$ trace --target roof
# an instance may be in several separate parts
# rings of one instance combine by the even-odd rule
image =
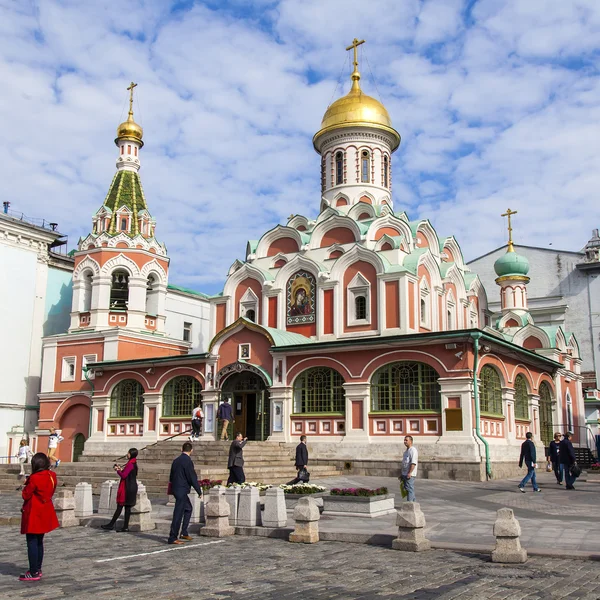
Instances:
[[[204,293],[193,290],[179,286],[170,284],[166,288],[175,292],[179,292],[184,293],[189,295],[198,296],[207,299],[211,297]]]
[[[286,331],[280,329],[262,326],[271,336],[273,339],[273,344],[275,347],[284,346],[290,346],[304,344],[315,343],[315,340],[296,333]]]
[[[137,172],[126,170],[118,170],[112,181],[107,195],[104,201],[103,206],[112,212],[108,233],[112,234],[117,233],[125,233],[132,236],[138,234],[137,225],[137,220],[138,212],[143,210],[148,211],[148,209],[139,174]],[[116,211],[123,206],[127,207],[133,214],[133,220],[130,232],[124,232],[119,230],[116,221]]]

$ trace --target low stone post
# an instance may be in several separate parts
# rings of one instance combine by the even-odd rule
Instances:
[[[220,486],[216,486],[211,489],[209,495],[209,501],[205,508],[205,517],[206,525],[200,530],[200,534],[204,536],[215,537],[225,537],[235,534],[235,528],[229,525],[229,520],[230,508],[225,496],[225,489]]]
[[[298,502],[294,509],[293,516],[295,523],[295,528],[289,537],[289,542],[302,543],[315,543],[319,541],[318,521],[320,520],[320,513],[318,505],[314,499],[309,497],[303,497]]]
[[[92,486],[90,483],[82,482],[75,485],[75,517],[82,518],[93,516],[93,509]]]
[[[258,489],[254,487],[246,487],[240,491],[237,525],[245,527],[253,527],[261,525],[261,516],[260,495]]]
[[[116,508],[116,495],[118,487],[118,482],[113,480],[107,480],[101,484],[100,498],[98,512],[99,515],[108,515],[112,516]]]
[[[132,508],[129,529],[133,531],[149,531],[155,529],[155,524],[152,513],[152,506],[150,501],[147,496],[146,490],[144,485],[138,482],[138,491],[136,497],[136,503]]]
[[[496,539],[496,546],[492,553],[492,562],[505,563],[525,563],[527,559],[527,551],[520,546],[520,539],[521,529],[512,509],[508,508],[502,508],[497,511],[497,518],[494,524],[493,532]]]
[[[430,541],[425,538],[424,529],[426,524],[425,517],[418,502],[404,502],[397,514],[398,538],[394,539],[392,543],[392,549],[415,552],[429,550],[431,547]]]
[[[68,527],[77,526],[80,524],[79,520],[75,516],[75,499],[71,490],[61,489],[54,494],[53,502],[60,527]]]
[[[201,522],[203,515],[203,497],[198,495],[196,491],[192,491],[188,496],[192,507],[192,514],[190,519],[190,523],[196,524]]]
[[[262,518],[262,525],[266,527],[285,527],[287,524],[287,516],[285,498],[285,494],[281,488],[271,488],[266,491],[264,511]]]
[[[241,488],[237,486],[233,486],[225,489],[225,498],[230,508],[229,519],[229,523],[234,526],[237,524],[239,503]]]

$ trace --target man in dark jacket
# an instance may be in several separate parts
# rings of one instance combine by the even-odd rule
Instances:
[[[563,466],[560,462],[560,452],[559,448],[560,440],[560,433],[556,432],[554,435],[554,439],[550,442],[549,447],[547,459],[548,463],[551,464],[558,484],[562,485],[563,481],[563,473],[564,471]]]
[[[296,446],[295,467],[299,475],[301,470],[307,468],[308,462],[308,451],[306,443],[307,439],[305,435],[300,436],[300,443]],[[287,485],[294,485],[304,480],[297,476],[294,480],[290,481]]]
[[[535,445],[532,440],[533,436],[531,432],[526,432],[526,438],[521,447],[521,452],[519,462],[520,469],[525,461],[528,470],[527,474],[523,479],[518,486],[521,492],[525,493],[524,487],[530,479],[531,480],[534,492],[542,492],[537,485],[535,470],[536,466],[536,450]]]
[[[228,398],[224,398],[223,403],[219,407],[217,411],[217,418],[222,421],[222,429],[220,437],[221,440],[228,440],[228,436],[227,429],[229,424],[233,419],[232,407],[229,403]]]
[[[188,532],[188,527],[192,511],[192,506],[188,496],[192,486],[201,497],[202,492],[194,466],[190,456],[192,452],[192,444],[189,442],[185,442],[182,447],[182,454],[172,462],[169,481],[171,493],[175,498],[175,506],[173,512],[173,517],[168,542],[170,544],[182,544],[182,540],[191,541],[192,539]]]
[[[574,483],[576,479],[571,473],[571,468],[576,462],[576,457],[573,445],[571,441],[573,434],[569,431],[564,434],[563,440],[559,443],[559,460],[563,467],[566,485],[566,490],[574,490]]]
[[[245,482],[245,476],[243,468],[244,462],[243,453],[243,449],[247,442],[247,438],[243,438],[242,433],[238,432],[230,447],[228,462],[228,467],[230,474],[227,483],[227,485],[234,483],[240,484]]]

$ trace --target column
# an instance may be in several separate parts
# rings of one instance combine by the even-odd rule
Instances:
[[[514,408],[514,398],[515,392],[513,388],[502,387],[502,393],[503,411],[505,418],[505,424],[504,437],[510,442],[516,443],[516,428]]]
[[[367,381],[360,383],[344,383],[343,385],[345,392],[345,432],[344,443],[364,442],[368,442],[369,438],[369,418],[368,418],[370,407],[370,385]]]
[[[107,440],[108,428],[108,419],[110,415],[110,396],[96,396],[92,398],[91,417],[91,433],[90,440],[101,442]]]
[[[127,315],[127,328],[145,329],[146,305],[147,281],[145,277],[129,277],[129,295]]]
[[[105,328],[109,327],[108,317],[109,313],[110,297],[111,285],[112,279],[110,275],[100,276],[93,276],[92,283],[92,292],[91,307],[90,328]]]
[[[143,395],[143,429],[142,442],[147,443],[151,443],[160,439],[160,417],[162,413],[162,394],[158,393],[151,393],[145,392]]]
[[[466,439],[472,440],[475,427],[475,418],[472,393],[473,381],[472,377],[453,377],[451,378],[438,378],[441,394],[442,425],[441,442],[455,442]]]
[[[291,442],[292,438],[290,412],[292,393],[292,388],[288,387],[272,387],[270,390],[271,414],[271,434],[268,441],[287,442]]]
[[[203,390],[202,395],[202,408],[204,413],[203,432],[203,439],[210,440],[218,440],[218,424],[216,416],[218,408],[219,392],[213,389],[211,390]]]

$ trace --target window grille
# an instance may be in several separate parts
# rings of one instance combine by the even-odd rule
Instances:
[[[486,365],[481,368],[480,375],[480,407],[482,412],[500,415],[503,415],[502,398],[502,393],[500,377],[497,371],[492,367]]]
[[[384,187],[388,188],[388,159],[386,155],[384,158]]]
[[[341,151],[336,154],[336,185],[343,184],[343,155]]]
[[[425,299],[421,298],[420,303],[420,320],[422,324],[426,324],[427,322],[427,305]]]
[[[345,391],[343,387],[344,380],[340,374],[333,369],[322,367],[305,370],[296,380],[294,384],[294,413],[323,413],[336,412],[341,413],[345,412]]]
[[[200,382],[192,376],[181,376],[173,379],[166,384],[163,394],[163,407],[162,411],[163,417],[191,417],[193,408],[200,402],[202,388]]]
[[[515,418],[525,420],[529,419],[529,399],[526,381],[523,375],[517,375],[514,386],[515,392],[514,407],[515,405]]]
[[[553,426],[552,403],[552,399],[550,387],[547,383],[542,382],[539,387],[539,404],[540,426],[540,435],[541,439],[546,446],[553,440]]]
[[[388,364],[380,368],[373,376],[371,386],[371,411],[413,411],[420,410],[441,411],[441,395],[437,372],[427,364],[409,361],[402,361]]]
[[[256,315],[255,310],[251,309],[250,309],[246,311],[245,318],[249,320],[250,321],[255,322],[256,320]]]
[[[128,289],[128,282],[129,274],[124,271],[115,271],[112,275],[112,280],[110,296],[110,309],[118,309],[125,310],[127,309],[129,292]]]
[[[116,386],[111,395],[111,409],[110,413],[112,418],[143,418],[143,396],[144,390],[140,383],[132,379],[128,379],[121,382]]]
[[[367,317],[367,311],[366,296],[357,296],[355,299],[355,320],[365,320]]]
[[[370,177],[369,179],[370,163],[370,156],[368,151],[364,150],[361,154],[361,181],[365,183],[369,183]]]

